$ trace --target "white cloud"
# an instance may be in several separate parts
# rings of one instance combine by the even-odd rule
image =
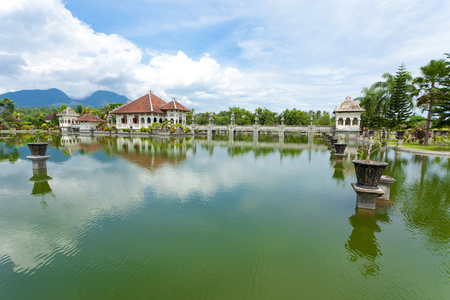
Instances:
[[[120,31],[124,36],[146,38],[150,28],[149,40],[160,37],[169,40],[168,47],[153,47],[153,43],[141,45],[120,35],[97,32],[89,25],[78,19],[58,0],[19,0],[3,2],[0,7],[0,66],[0,93],[13,90],[56,87],[75,97],[85,96],[99,89],[110,90],[135,99],[151,89],[165,100],[174,97],[198,111],[222,110],[232,106],[240,106],[251,110],[261,105],[278,112],[285,108],[300,107],[333,109],[327,103],[332,99],[338,103],[348,95],[356,97],[364,86],[369,86],[385,72],[394,72],[403,61],[411,72],[418,74],[418,67],[450,50],[450,21],[446,13],[450,8],[450,3],[444,0],[425,6],[419,0],[403,1],[287,1],[265,2],[260,1],[208,3],[202,1],[159,3],[150,5],[156,18],[148,18],[149,12],[144,4],[138,11],[133,1],[119,9],[128,10],[128,14],[117,11],[123,16],[133,16],[136,20]],[[193,36],[209,36],[198,40],[199,44],[194,50],[170,43],[172,36],[193,32]],[[166,4],[175,9],[169,14]],[[224,39],[214,38],[217,31]],[[207,30],[216,28],[213,34]]]

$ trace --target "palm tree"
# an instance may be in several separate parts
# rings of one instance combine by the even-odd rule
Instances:
[[[105,105],[102,105],[98,111],[99,113],[100,118],[105,119],[106,119],[107,115],[108,115],[109,109],[110,109],[108,104],[103,104]]]
[[[372,127],[371,117],[379,115],[383,104],[386,101],[384,100],[385,90],[381,89],[374,84],[369,88],[364,87],[361,92],[364,96],[355,98],[355,100],[359,101],[361,106],[366,110],[364,112],[368,119],[368,126]]]
[[[421,96],[417,100],[417,105],[424,110],[428,110],[424,145],[427,146],[429,137],[429,130],[431,126],[431,122],[433,107],[439,99],[442,93],[441,89],[443,81],[448,77],[450,72],[449,63],[444,58],[439,60],[432,60],[426,65],[421,67],[420,69],[423,76],[415,78],[413,83],[417,85],[418,89],[416,94],[421,93]]]

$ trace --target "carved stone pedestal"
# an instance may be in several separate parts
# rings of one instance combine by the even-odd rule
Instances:
[[[395,179],[391,177],[386,175],[382,175],[378,185],[385,193],[378,199],[386,200],[390,200],[390,185],[396,181]]]
[[[336,159],[336,160],[338,163],[342,163],[343,161],[344,156],[345,158],[345,154],[339,153],[335,153]]]
[[[356,184],[357,183],[351,183],[352,187],[355,191],[357,195],[356,200],[356,207],[359,208],[370,209],[374,210],[376,206],[376,199],[383,195],[385,193],[382,189],[378,187],[370,189],[361,187]]]
[[[46,169],[47,167],[46,162],[51,156],[48,155],[44,156],[36,156],[32,155],[34,156],[27,156],[28,160],[29,158],[33,163],[33,169],[41,170],[42,169]]]

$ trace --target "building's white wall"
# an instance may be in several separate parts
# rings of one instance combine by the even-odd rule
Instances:
[[[355,112],[336,112],[335,115],[335,121],[336,131],[350,131],[359,132],[360,128],[361,118],[361,113]],[[350,125],[346,125],[346,120],[350,118]],[[354,124],[355,122],[354,121],[356,117],[357,122],[358,123]],[[342,120],[342,124],[341,125],[340,120]]]
[[[61,129],[66,130],[73,128],[79,128],[79,122],[75,121],[78,119],[78,116],[60,116],[59,119],[59,125]]]
[[[179,123],[179,119],[182,118],[182,124],[186,126],[186,112],[184,112],[173,110],[169,110],[165,115],[159,114],[150,113],[144,114],[138,114],[138,123],[133,123],[133,119],[136,114],[116,114],[116,128],[121,129],[129,128],[133,127],[133,130],[138,130],[142,128],[147,128],[154,123],[156,117],[156,122],[161,122],[167,121],[172,119],[174,120],[174,124]],[[127,118],[127,123],[122,123],[122,119],[125,115]],[[150,120],[147,119],[150,118]]]
[[[80,127],[80,131],[87,131],[91,130],[92,127],[95,128],[98,126],[99,122],[80,122],[79,129]]]

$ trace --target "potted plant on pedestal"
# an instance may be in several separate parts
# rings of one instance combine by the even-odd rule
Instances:
[[[334,144],[335,148],[336,154],[344,154],[347,144],[344,140],[342,136],[341,135],[338,142]]]
[[[28,146],[33,156],[45,156],[48,144],[48,143],[39,142],[39,133],[37,136],[36,142],[32,143],[28,143]]]
[[[378,149],[380,145],[378,142],[373,142],[369,147],[367,154],[366,159],[362,160],[352,160],[354,165],[357,179],[357,186],[364,188],[371,189],[377,189],[379,181],[388,163],[370,160],[370,155]],[[364,156],[364,152],[361,148],[358,151],[358,156],[360,157]]]

